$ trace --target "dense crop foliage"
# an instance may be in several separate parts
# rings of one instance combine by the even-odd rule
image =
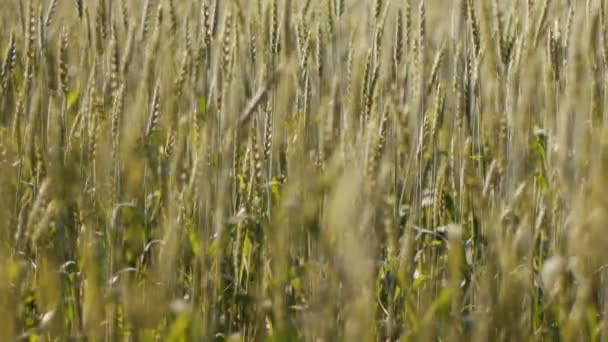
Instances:
[[[97,0],[1,0],[0,26],[0,340],[177,341],[421,341],[604,340],[608,338],[608,59],[608,2],[601,0]]]

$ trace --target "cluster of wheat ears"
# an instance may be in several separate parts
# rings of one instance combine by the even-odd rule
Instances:
[[[0,340],[175,341],[419,341],[608,340],[608,166],[608,2],[601,0],[27,0],[1,0],[0,25]]]

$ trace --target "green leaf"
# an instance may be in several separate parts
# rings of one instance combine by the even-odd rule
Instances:
[[[287,328],[277,331],[276,331],[269,336],[264,340],[267,342],[292,342],[299,341],[299,340],[296,329],[293,327],[287,327]]]
[[[198,101],[198,114],[200,119],[204,119],[206,117],[207,113],[207,101],[205,96],[199,96]]]
[[[77,101],[78,101],[79,95],[79,90],[77,89],[70,92],[69,92],[67,100],[67,105],[68,109],[69,109],[74,106]]]
[[[249,264],[251,249],[251,243],[249,237],[245,234],[242,253],[241,266],[239,272],[239,279],[243,279],[243,276],[244,272],[249,270]]]
[[[435,312],[439,314],[439,315],[444,318],[449,314],[450,306],[451,308],[452,295],[451,290],[447,288],[444,288],[441,292],[439,296],[435,301],[434,304]]]
[[[420,289],[425,284],[428,279],[428,277],[422,274],[420,274],[415,280],[413,283],[413,289],[416,290]]]
[[[548,186],[545,178],[542,172],[537,172],[535,176],[535,178],[536,182],[541,189],[546,190]]]
[[[190,313],[184,313],[178,317],[171,327],[169,335],[166,341],[175,342],[179,342],[188,340],[186,335],[188,327],[190,324]]]
[[[191,247],[193,252],[196,257],[200,257],[201,252],[199,239],[198,236],[196,229],[190,229],[189,232],[189,239]]]
[[[401,294],[401,287],[397,285],[395,288],[395,291],[393,297],[393,301],[396,302],[398,301]]]
[[[280,184],[277,177],[273,177],[272,179],[271,192],[273,195],[275,202],[277,202],[277,204],[280,200]]]

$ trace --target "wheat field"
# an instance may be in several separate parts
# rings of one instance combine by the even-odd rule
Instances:
[[[0,0],[0,341],[608,341],[608,184],[608,2],[599,0]]]

